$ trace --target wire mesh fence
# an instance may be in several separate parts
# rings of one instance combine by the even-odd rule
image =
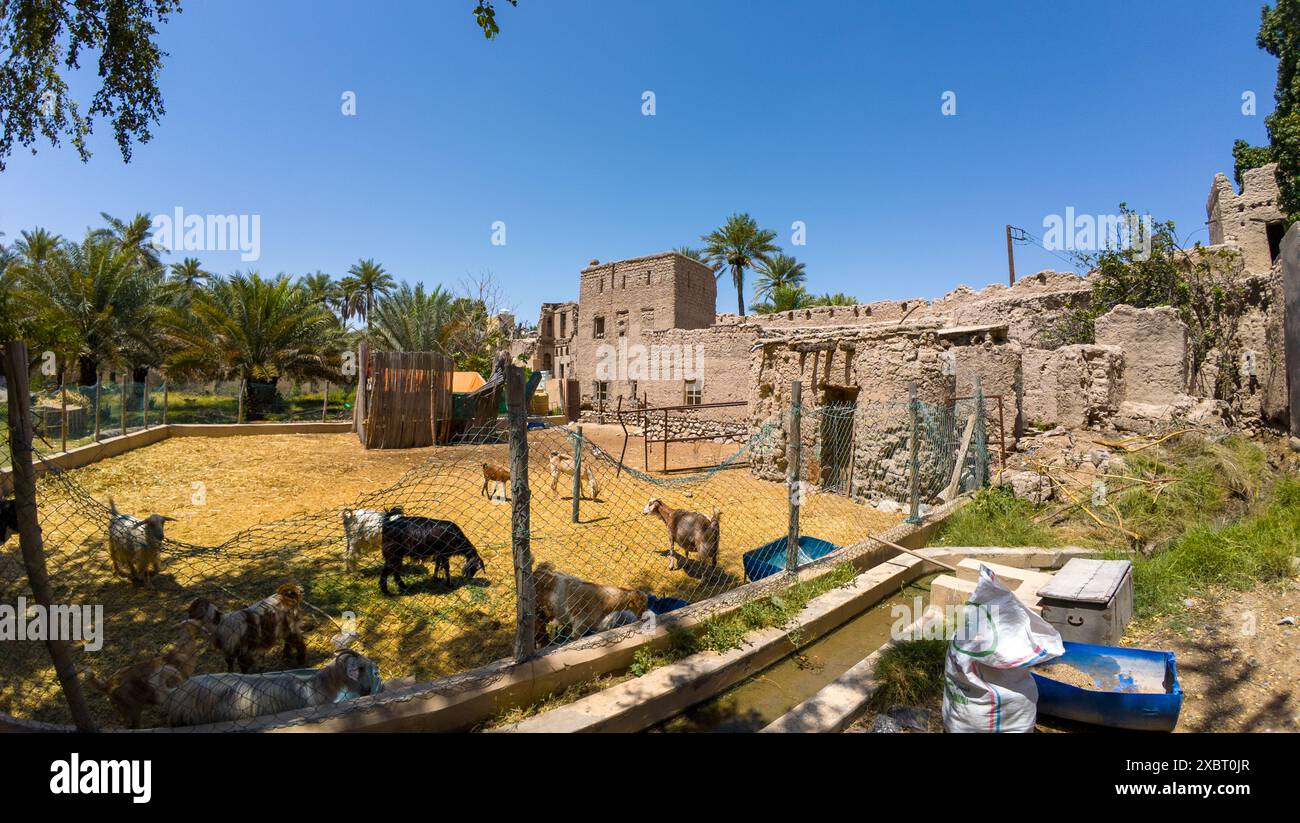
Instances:
[[[178,529],[165,512],[117,511],[113,501],[87,493],[76,474],[46,465],[37,490],[39,518],[55,603],[90,608],[100,616],[98,638],[81,639],[74,651],[95,719],[104,727],[188,725],[225,720],[244,726],[280,711],[325,706],[373,693],[396,678],[414,682],[455,675],[511,655],[516,624],[516,590],[511,544],[511,464],[507,437],[500,426],[473,431],[458,445],[443,447],[392,485],[362,495],[350,505],[250,525],[216,545],[195,545],[167,536]],[[748,580],[782,580],[791,496],[783,480],[764,477],[763,465],[785,451],[789,417],[757,426],[737,454],[713,470],[668,476],[636,470],[565,427],[530,428],[527,435],[529,508],[538,650],[574,641],[601,642],[606,630],[629,624],[647,625],[687,603],[732,604],[736,590]],[[883,410],[829,406],[803,409],[802,433],[816,443],[804,465],[800,502],[802,533],[833,548],[851,545],[900,519],[862,502],[907,487],[907,466],[886,464],[907,453],[915,417],[923,490],[937,500],[956,464],[965,409],[927,409],[904,403]],[[0,665],[0,713],[65,724],[69,714],[47,653],[41,643],[10,643]],[[0,604],[33,603],[15,539],[0,556]],[[962,461],[962,484],[979,472],[979,437],[972,432],[973,452]],[[253,483],[246,494],[272,494]]]

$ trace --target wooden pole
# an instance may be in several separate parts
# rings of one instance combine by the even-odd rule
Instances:
[[[1006,239],[1009,275],[1009,285],[1014,286],[1016,279],[1015,275],[1012,230],[1011,224],[1006,224]]]
[[[241,377],[238,388],[237,407],[237,418],[236,422],[241,425],[244,421],[244,400],[246,384],[246,378]]]
[[[121,435],[125,436],[127,432],[127,394],[129,385],[128,380],[128,374],[125,369],[122,376],[122,389],[120,401],[120,411]]]
[[[94,405],[95,411],[94,438],[95,442],[99,442],[101,435],[101,398],[102,376],[98,371],[95,376],[95,388]]]
[[[66,382],[67,378],[66,369],[66,361],[61,374],[61,451],[66,453],[68,449],[67,442],[68,419],[67,402],[67,389]]]
[[[527,412],[524,395],[525,383],[522,368],[510,365],[507,355],[499,358],[499,366],[506,378],[512,506],[512,552],[515,575],[516,599],[516,629],[514,641],[514,656],[518,662],[533,655],[536,649],[536,599],[530,543],[530,493],[528,476]]]
[[[163,387],[163,398],[162,421],[163,425],[168,425],[169,398],[169,382],[164,378]]]
[[[1282,275],[1285,310],[1283,323],[1284,327],[1285,366],[1288,386],[1291,448],[1300,450],[1300,222],[1292,225],[1283,240],[1281,250],[1283,262]]]
[[[919,404],[917,393],[917,384],[913,381],[909,386],[909,405],[910,427],[909,460],[909,516],[905,521],[914,524],[920,523],[920,491],[919,460],[920,433]]]
[[[581,424],[576,428],[576,435],[574,443],[574,455],[573,459],[574,467],[572,482],[572,505],[571,517],[574,524],[578,523],[580,516],[581,474],[582,446],[583,435]]]
[[[786,559],[786,571],[794,572],[797,568],[800,530],[799,522],[801,490],[800,480],[801,458],[801,381],[795,379],[791,385],[790,426],[787,435],[787,464],[786,477],[789,500],[788,529]]]
[[[984,396],[980,375],[976,375],[974,386],[975,413],[977,417],[977,425],[984,433],[982,448],[977,448],[975,455],[975,488],[982,488],[985,484],[988,472],[988,453],[987,414],[985,409]]]
[[[148,375],[146,371],[146,378],[143,384],[142,391],[142,425],[145,430],[149,428],[148,419],[149,397]]]
[[[322,407],[322,422],[327,422],[328,418],[329,393],[330,389],[330,382],[327,380],[324,387],[324,397]]]
[[[21,552],[32,592],[36,601],[48,614],[54,600],[44,556],[36,499],[36,486],[31,447],[32,439],[27,351],[25,344],[19,341],[5,343],[3,366],[9,393],[8,414],[15,502]],[[95,727],[70,655],[66,639],[47,639],[45,643],[54,663],[56,673],[78,732],[94,732]]]

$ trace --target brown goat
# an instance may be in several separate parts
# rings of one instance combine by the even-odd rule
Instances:
[[[178,626],[184,629],[173,648],[161,655],[120,668],[102,682],[90,670],[83,670],[89,683],[107,695],[111,703],[128,728],[138,728],[144,707],[152,705],[160,705],[168,693],[193,675],[199,652],[197,638],[206,631],[198,620],[186,620]]]
[[[700,561],[711,567],[716,567],[720,536],[720,509],[714,506],[712,519],[698,512],[672,509],[657,498],[651,498],[643,510],[643,514],[655,514],[667,525],[669,540],[669,571],[679,568],[674,547],[681,547],[685,563],[689,561],[691,551],[699,552]]]
[[[551,486],[552,492],[558,494],[558,485],[559,479],[562,474],[572,477],[575,467],[573,456],[559,451],[551,451],[549,456],[548,467],[552,481]],[[580,467],[579,497],[581,495],[582,485],[581,480],[585,480],[590,490],[590,499],[597,500],[600,488],[598,479],[588,462],[582,461]]]
[[[252,605],[231,613],[224,614],[205,598],[199,597],[189,605],[189,616],[201,622],[211,635],[214,646],[225,656],[227,671],[234,671],[237,663],[241,672],[247,672],[253,664],[253,653],[272,648],[283,640],[283,653],[286,659],[294,656],[298,665],[305,664],[306,649],[303,637],[304,623],[300,607],[304,595],[301,586],[291,583],[280,585],[277,592]]]
[[[535,630],[537,647],[545,646],[548,639],[547,625],[551,620],[571,638],[576,638],[597,627],[610,615],[625,610],[639,615],[647,610],[649,596],[644,592],[591,583],[557,570],[551,562],[544,562],[534,569],[536,600],[536,623]]]
[[[488,495],[489,484],[497,484],[502,487],[502,497],[508,498],[508,487],[511,480],[511,475],[509,469],[486,462],[482,464],[483,482],[481,494],[485,496],[495,497],[496,488],[493,489],[494,494]]]

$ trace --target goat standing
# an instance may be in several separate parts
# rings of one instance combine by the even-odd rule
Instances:
[[[382,539],[382,523],[387,516],[399,515],[403,512],[399,506],[386,511],[380,511],[368,509],[345,509],[342,514],[342,520],[346,542],[345,553],[345,565],[349,572],[356,571],[357,560],[360,555],[380,551]]]
[[[0,499],[0,546],[4,545],[11,536],[19,531],[17,516],[17,510],[16,501],[8,499]]]
[[[384,563],[380,576],[379,585],[384,595],[390,594],[387,584],[388,576],[392,575],[401,591],[407,588],[400,575],[402,562],[405,557],[434,561],[433,579],[437,578],[439,571],[444,574],[447,586],[451,587],[450,560],[451,556],[465,556],[465,562],[462,571],[463,578],[467,580],[486,567],[474,547],[455,522],[405,515],[386,518],[383,523],[382,552]]]
[[[558,494],[558,487],[559,477],[563,474],[572,477],[575,467],[573,455],[551,450],[548,462],[548,467],[552,482],[551,486],[552,492]],[[592,468],[585,462],[581,462],[580,469],[579,496],[581,496],[582,486],[581,480],[585,480],[590,490],[590,499],[597,500],[599,495],[599,482]]]
[[[104,682],[88,670],[83,670],[89,683],[107,695],[114,708],[129,728],[138,728],[143,710],[147,706],[161,704],[169,692],[192,676],[199,652],[197,641],[199,635],[204,632],[204,628],[197,620],[186,620],[179,626],[184,629],[176,645],[164,654],[118,669]]]
[[[174,522],[172,518],[155,513],[143,519],[119,512],[110,498],[110,515],[108,525],[109,550],[114,574],[121,575],[124,568],[133,585],[143,580],[145,586],[151,588],[151,577],[159,572],[161,545],[164,538],[163,522]]]
[[[695,511],[672,509],[657,498],[651,498],[643,510],[644,515],[654,514],[661,518],[667,527],[669,539],[669,571],[679,568],[674,547],[681,547],[685,562],[689,562],[691,551],[699,552],[701,562],[716,568],[720,536],[720,509],[714,506],[712,519]]]
[[[244,673],[252,667],[254,652],[272,648],[283,640],[283,655],[287,659],[294,655],[299,666],[305,662],[306,649],[303,637],[304,623],[300,607],[304,595],[301,586],[291,583],[280,585],[276,593],[240,610],[224,614],[205,598],[197,598],[189,605],[189,617],[201,622],[210,633],[214,646],[225,656],[227,671],[234,671],[237,664]]]

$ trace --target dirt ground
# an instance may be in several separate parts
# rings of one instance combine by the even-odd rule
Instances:
[[[364,452],[353,434],[170,439],[66,474],[90,496],[86,497],[58,478],[41,479],[39,504],[51,575],[59,602],[103,604],[106,642],[101,652],[78,651],[77,660],[102,676],[134,659],[158,654],[171,640],[190,600],[202,594],[225,610],[240,608],[271,593],[289,578],[303,584],[315,628],[307,636],[309,667],[327,660],[346,611],[356,614],[357,648],[379,661],[383,677],[439,677],[489,662],[510,653],[515,610],[508,502],[483,497],[481,463],[508,464],[505,444]],[[531,527],[533,556],[588,580],[696,601],[743,583],[742,553],[786,534],[787,495],[783,485],[755,479],[743,468],[658,482],[621,472],[608,460],[590,461],[601,487],[596,500],[582,499],[580,521],[572,524],[568,477],[552,493],[546,459],[551,450],[572,451],[571,442],[560,429],[530,434]],[[342,507],[382,508],[395,504],[414,514],[456,520],[483,557],[487,568],[470,582],[460,578],[460,560],[453,560],[451,585],[431,578],[431,565],[407,565],[408,593],[386,597],[378,591],[379,556],[363,556],[356,574],[343,568]],[[122,511],[142,515],[157,511],[177,519],[166,527],[170,546],[152,591],[112,574],[104,537],[109,497]],[[63,723],[67,716],[42,644],[28,643],[0,663],[0,711]],[[723,512],[717,569],[694,563],[670,571],[664,523],[641,510],[652,496],[678,508]],[[847,545],[898,520],[838,495],[813,492],[803,502],[803,533]],[[0,556],[0,602],[13,602],[26,588],[21,566],[12,542]],[[103,723],[116,724],[105,699],[92,690],[91,703]],[[200,659],[199,672],[223,669],[223,661],[211,650]],[[258,669],[284,668],[278,654],[266,652]]]
[[[1300,731],[1300,624],[1300,585],[1300,578],[1281,586],[1261,586],[1250,592],[1225,592],[1218,596],[1194,600],[1185,615],[1131,628],[1125,638],[1125,645],[1173,651],[1177,654],[1178,674],[1185,696],[1176,731],[1205,732],[1235,732]],[[1295,618],[1291,626],[1281,623],[1287,617]]]

